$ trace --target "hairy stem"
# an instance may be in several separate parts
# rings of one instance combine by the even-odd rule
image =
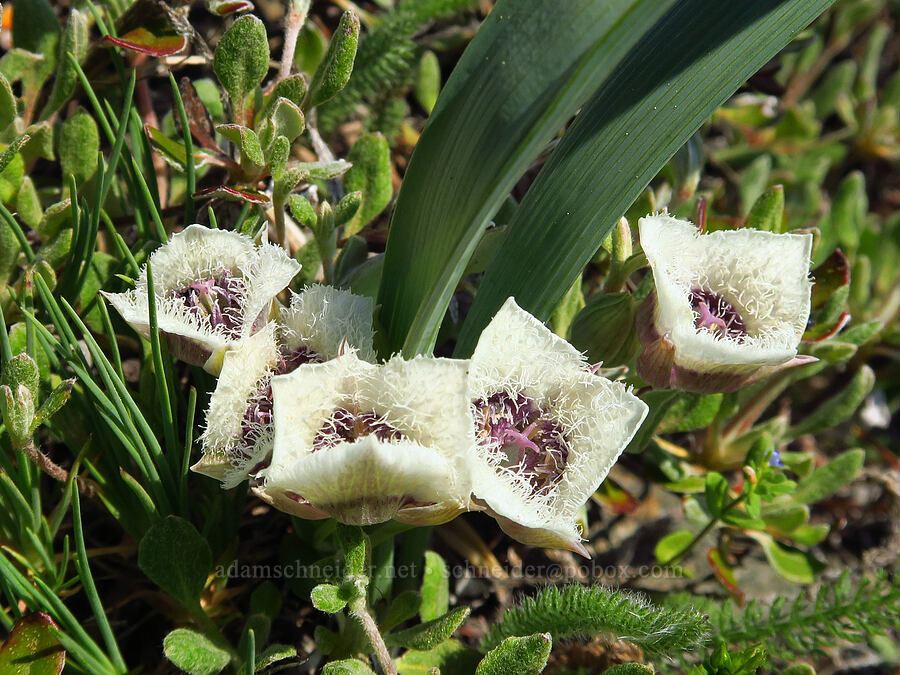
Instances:
[[[53,462],[50,458],[37,448],[33,441],[29,441],[22,449],[37,466],[43,472],[55,480],[64,483],[68,481],[69,477],[69,472]],[[97,484],[93,480],[76,477],[75,480],[80,493],[88,497],[93,497],[98,490]]]
[[[279,79],[284,79],[291,74],[298,35],[305,21],[310,5],[312,0],[292,0],[289,5],[285,27],[284,43],[279,74]]]
[[[368,637],[377,658],[385,675],[397,675],[397,671],[392,660],[386,645],[374,619],[369,612],[364,598],[359,598],[352,605],[351,610],[351,614],[359,620]]]

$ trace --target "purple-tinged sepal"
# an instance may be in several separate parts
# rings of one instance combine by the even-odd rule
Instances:
[[[651,266],[656,287],[637,312],[638,334],[644,349],[637,362],[640,377],[656,388],[677,388],[700,393],[727,392],[738,390],[784,369],[812,362],[815,358],[796,354],[809,317],[811,283],[808,276],[812,235],[795,233],[781,234],[748,229],[701,234],[693,224],[662,214],[642,218],[639,222],[641,244]]]

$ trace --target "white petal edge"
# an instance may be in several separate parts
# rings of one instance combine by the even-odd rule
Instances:
[[[374,307],[373,299],[328,286],[310,285],[298,294],[292,294],[290,305],[280,311],[280,320],[284,328],[283,340],[290,347],[306,346],[327,360],[339,356],[344,340],[357,351],[359,358],[374,363],[372,318]]]
[[[652,267],[658,299],[656,314],[657,332],[669,335],[675,346],[675,357],[677,365],[693,370],[707,371],[731,364],[752,366],[782,363],[795,355],[809,315],[811,283],[808,276],[812,238],[810,234],[780,234],[748,229],[701,234],[692,223],[661,214],[641,218],[638,224],[643,249]],[[717,338],[710,333],[696,329],[688,295],[692,287],[700,286],[719,293],[739,310],[752,336],[742,341]]]
[[[572,372],[583,369],[586,363],[582,354],[566,341],[558,336],[532,315],[519,307],[513,298],[508,298],[482,333],[472,356],[469,381],[470,391],[474,401],[499,391],[524,391],[531,397],[541,402],[542,392],[558,390],[563,387]]]
[[[562,392],[544,408],[548,413],[560,421],[570,442],[569,456],[562,480],[546,495],[534,496],[529,484],[519,474],[498,467],[483,446],[477,450],[480,466],[474,470],[474,495],[486,504],[493,513],[522,527],[552,534],[547,540],[577,542],[579,538],[576,522],[580,509],[598,487],[646,418],[648,407],[622,384],[582,370],[570,383],[570,388]]]

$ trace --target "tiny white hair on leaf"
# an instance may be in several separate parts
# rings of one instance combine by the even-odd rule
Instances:
[[[577,524],[579,511],[604,479],[647,415],[648,407],[624,386],[588,371],[580,353],[509,298],[483,333],[473,355],[470,370],[470,395],[473,401],[485,399],[492,393],[524,394],[538,405],[545,416],[560,425],[569,455],[559,479],[547,489],[535,491],[526,472],[503,466],[504,455],[495,442],[482,443],[473,450],[479,466],[473,468],[473,487],[475,496],[484,502],[506,532],[524,543],[550,547],[562,547],[584,553]]]
[[[709,370],[724,364],[770,365],[783,363],[795,356],[809,317],[811,282],[808,276],[812,239],[809,233],[779,234],[751,229],[730,230],[701,234],[694,224],[663,214],[642,217],[638,224],[642,248],[651,266],[656,287],[657,305],[655,311],[656,332],[668,337],[674,345],[676,364],[688,370]],[[732,337],[697,328],[690,298],[692,288],[716,293],[735,308],[746,326],[746,335]]]
[[[341,354],[341,344],[345,339],[349,346],[357,350],[359,357],[370,362],[374,361],[372,317],[374,309],[373,299],[328,286],[315,284],[292,296],[289,306],[282,309],[279,317],[283,330],[282,341],[292,347],[305,345],[325,360],[335,358]]]
[[[173,236],[150,256],[156,299],[158,328],[170,340],[188,341],[194,349],[184,346],[182,351],[194,353],[200,365],[213,374],[218,374],[225,351],[255,332],[268,318],[269,307],[277,294],[286,287],[301,267],[283,248],[266,243],[256,247],[250,238],[234,232],[210,229],[194,223]],[[221,325],[213,326],[207,318],[190,310],[181,299],[172,296],[171,292],[218,274],[224,269],[235,275],[234,283],[240,286],[241,325],[236,335]],[[145,337],[149,337],[149,304],[147,266],[140,273],[134,289],[123,293],[104,293],[104,295],[130,325]]]

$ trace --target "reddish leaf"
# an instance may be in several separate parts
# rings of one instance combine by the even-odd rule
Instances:
[[[205,189],[194,193],[194,198],[210,198],[219,197],[259,204],[267,204],[271,201],[268,196],[255,190],[247,188],[238,188],[222,185]]]
[[[16,623],[0,649],[0,673],[11,675],[60,675],[65,665],[66,654],[53,632],[57,627],[51,618],[43,612],[34,612],[19,619]]]
[[[207,6],[210,12],[223,17],[234,13],[250,11],[254,8],[253,3],[246,0],[207,0]]]
[[[601,485],[596,494],[601,503],[615,513],[620,515],[629,514],[635,511],[640,503],[630,494],[622,488],[611,479],[607,478]]]
[[[157,57],[169,56],[183,51],[187,45],[187,40],[184,36],[176,34],[162,35],[158,36],[143,28],[137,28],[120,37],[105,36],[107,41],[133,51]]]
[[[726,562],[717,548],[710,548],[707,554],[707,558],[717,578],[729,591],[740,605],[744,605],[745,597],[744,592],[738,587],[733,570],[730,565]]]
[[[836,249],[829,257],[811,273],[815,281],[812,291],[811,303],[813,308],[824,305],[837,289],[850,283],[850,264],[844,253],[840,249]]]
[[[212,122],[208,110],[199,97],[194,86],[189,78],[182,77],[179,84],[179,88],[189,122],[190,130],[196,141],[204,148],[219,153],[220,151],[215,141]]]

